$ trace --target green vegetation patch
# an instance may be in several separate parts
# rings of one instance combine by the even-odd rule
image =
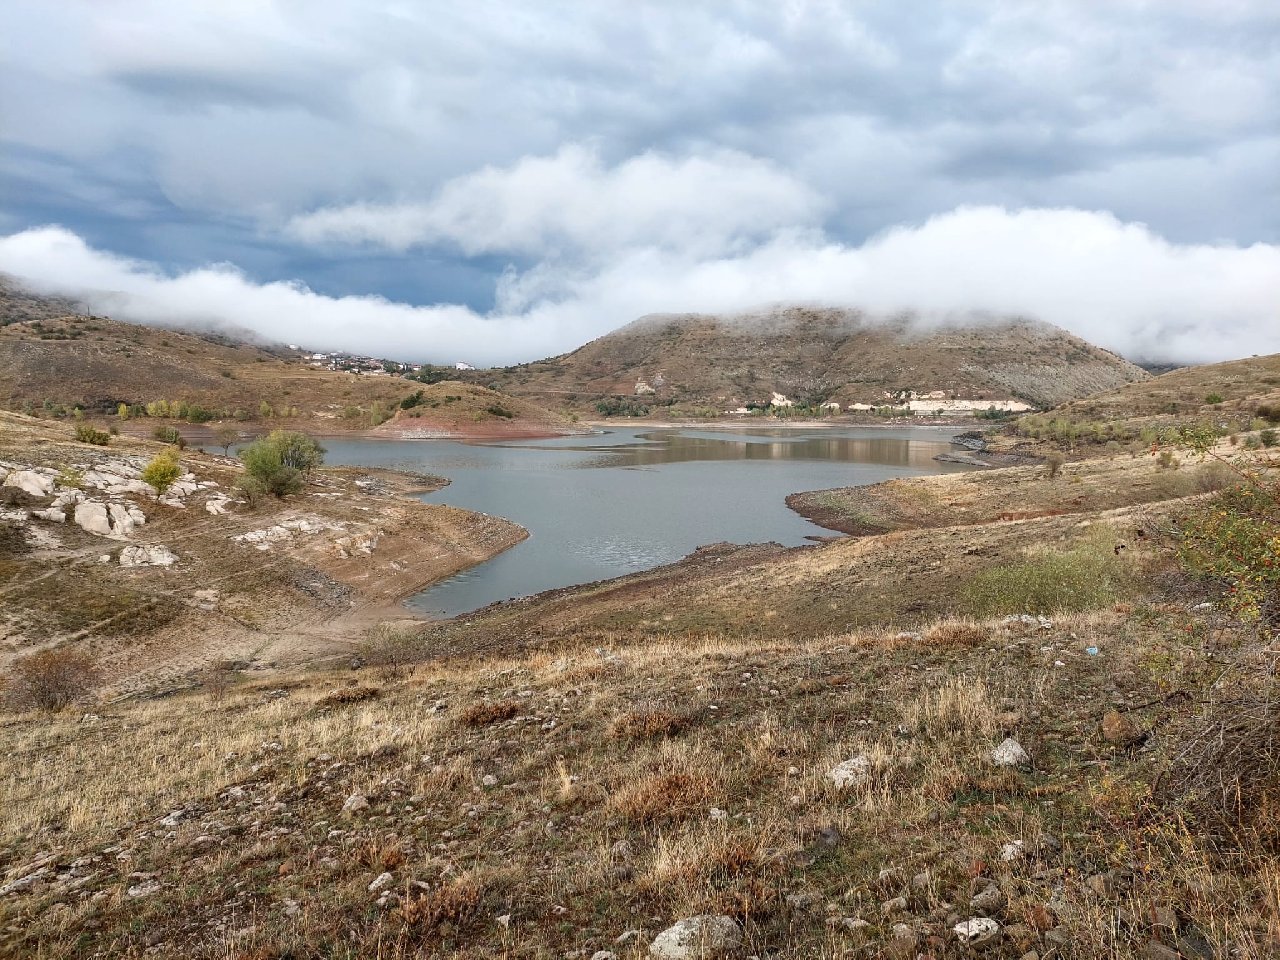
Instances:
[[[981,617],[1017,614],[1056,614],[1100,608],[1114,603],[1128,595],[1132,587],[1132,570],[1120,554],[1117,541],[1111,531],[1099,529],[1083,540],[1065,549],[1045,548],[1013,562],[992,567],[975,575],[962,589],[963,606],[971,614]]]

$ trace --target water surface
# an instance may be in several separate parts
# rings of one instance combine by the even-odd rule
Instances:
[[[422,498],[507,518],[527,528],[530,538],[508,551],[410,598],[409,606],[435,617],[455,616],[500,600],[618,576],[677,560],[702,545],[717,542],[803,544],[813,537],[831,534],[785,507],[785,496],[798,491],[873,483],[895,477],[967,469],[931,459],[951,449],[952,428],[753,428],[746,430],[622,427],[602,434],[544,440],[473,443],[433,440],[326,440],[326,463],[394,468],[448,477],[451,485]]]

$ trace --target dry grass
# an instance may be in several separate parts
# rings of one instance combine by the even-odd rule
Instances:
[[[470,727],[480,727],[514,718],[520,713],[520,705],[518,701],[512,700],[502,700],[496,702],[480,701],[467,705],[461,713],[459,718],[461,723]]]
[[[610,731],[612,736],[619,739],[634,740],[644,740],[678,736],[689,730],[694,722],[693,718],[686,714],[659,707],[649,707],[628,711],[620,715],[614,722]]]

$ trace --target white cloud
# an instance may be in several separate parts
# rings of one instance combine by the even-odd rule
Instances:
[[[361,203],[319,210],[293,219],[285,229],[290,236],[307,243],[368,243],[399,251],[423,245],[451,245],[469,256],[493,252],[548,257],[568,252],[580,257],[649,246],[718,255],[741,241],[765,236],[789,224],[812,222],[822,206],[815,192],[769,162],[721,149],[680,159],[649,151],[608,169],[593,148],[567,144],[551,157],[526,157],[508,168],[489,167],[446,182],[430,203],[382,204]]]
[[[412,306],[375,297],[326,297],[295,283],[256,284],[230,265],[215,266],[170,276],[151,265],[95,250],[63,228],[43,227],[0,238],[0,268],[39,290],[85,297],[118,318],[176,324],[223,322],[247,327],[274,339],[416,359],[509,363],[567,350],[647,312],[740,312],[772,303],[802,301],[888,312],[913,308],[940,323],[978,311],[1036,316],[1131,357],[1198,363],[1280,350],[1280,247],[1171,244],[1142,225],[1121,222],[1109,214],[1066,209],[971,207],[888,231],[858,247],[835,242],[816,228],[779,230],[747,249],[705,255],[655,244],[630,247],[593,262],[542,261],[525,272],[509,271],[499,283],[497,309],[485,315],[459,305]]]

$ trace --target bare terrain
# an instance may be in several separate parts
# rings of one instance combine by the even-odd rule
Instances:
[[[289,534],[263,551],[225,538],[273,528],[239,509],[217,519],[219,539],[175,535],[235,467],[214,457],[186,463],[203,487],[170,515],[144,502],[146,540],[173,544],[178,563],[132,571],[85,556],[65,569],[99,576],[72,601],[29,587],[36,568],[25,566],[6,582],[30,622],[90,609],[98,596],[198,570],[225,580],[229,608],[264,616],[261,638],[311,635],[314,621],[348,636],[343,658],[304,663],[193,664],[165,698],[116,700],[110,687],[61,712],[0,711],[0,955],[19,957],[571,957],[593,960],[687,957],[1194,960],[1280,956],[1280,754],[1275,745],[1276,597],[1254,618],[1234,604],[1230,580],[1187,565],[1188,532],[1235,509],[1228,492],[1243,482],[1263,500],[1256,523],[1274,524],[1276,463],[1258,427],[1210,441],[1204,454],[1163,441],[1141,454],[1011,434],[994,441],[1032,446],[1041,463],[803,495],[794,506],[851,535],[806,548],[710,546],[669,567],[502,604],[449,622],[359,628],[295,583],[301,569],[323,599],[344,585],[376,606],[396,593],[395,568],[380,559],[389,529],[368,557],[335,557],[334,545],[401,509],[391,477],[326,471],[271,521]],[[0,459],[41,454],[52,467],[125,452],[84,449],[17,418]],[[718,946],[668,954],[679,921],[719,931]],[[28,545],[4,563],[26,564],[78,545],[70,536],[61,547]],[[310,533],[283,525],[303,515],[344,528]],[[200,647],[206,618],[171,636]],[[126,664],[132,639],[101,648]],[[1255,412],[1266,385],[1238,397]],[[52,556],[48,586],[65,574]],[[496,547],[511,529],[490,526]]]

